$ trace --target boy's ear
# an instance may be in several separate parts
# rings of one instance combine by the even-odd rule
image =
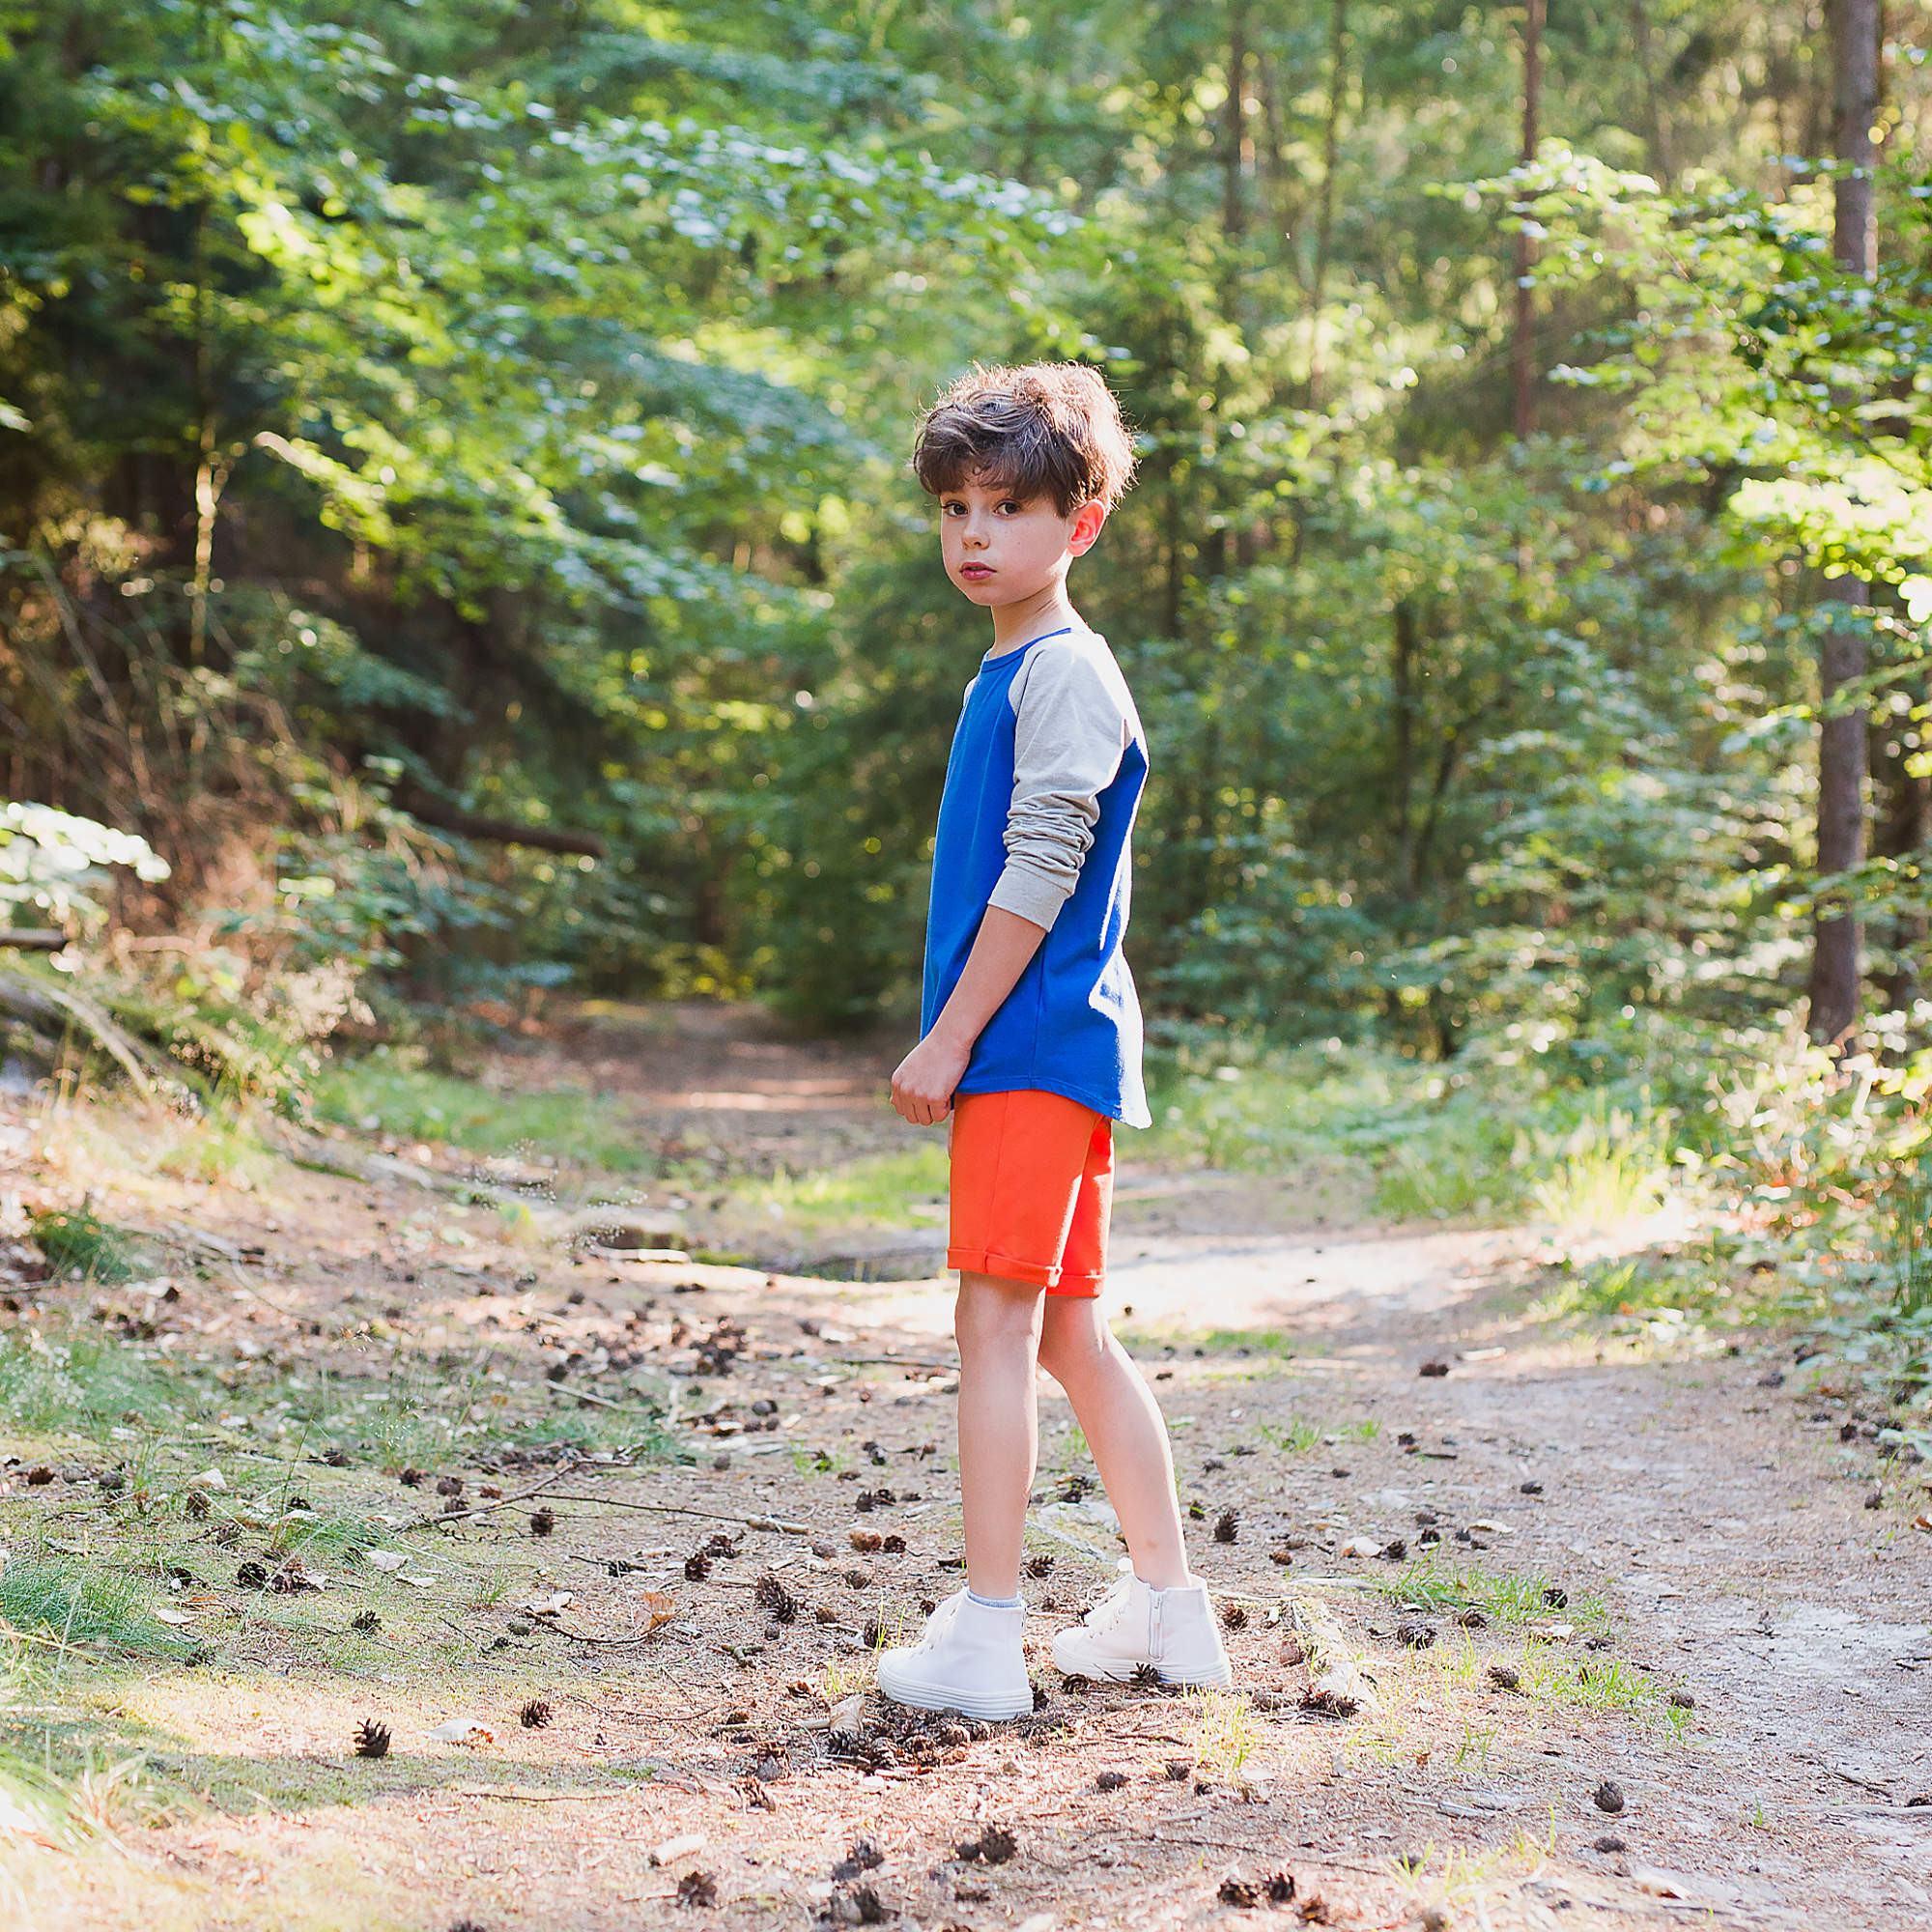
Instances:
[[[1079,507],[1069,526],[1068,537],[1068,552],[1074,555],[1082,554],[1094,544],[1106,520],[1107,512],[1104,506],[1096,501],[1091,501]]]

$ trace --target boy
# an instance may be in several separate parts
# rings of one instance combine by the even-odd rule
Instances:
[[[1168,1438],[1157,1404],[1100,1313],[1112,1188],[1112,1122],[1147,1127],[1137,991],[1121,949],[1130,903],[1129,834],[1148,768],[1147,744],[1129,691],[1104,639],[1082,622],[1065,593],[1069,562],[1089,550],[1131,478],[1135,459],[1115,399],[1095,371],[1073,363],[973,370],[923,415],[912,463],[923,488],[937,498],[948,577],[992,618],[993,645],[966,689],[939,812],[927,926],[921,1040],[892,1076],[894,1106],[916,1124],[952,1118],[949,1265],[960,1270],[954,1324],[960,1354],[958,1428],[967,1585],[935,1608],[919,1642],[880,1653],[878,1687],[892,1700],[993,1720],[1033,1711],[1018,1584],[1026,1510],[1037,1459],[1036,1361],[1064,1385],[1121,1521],[1129,1553],[1101,1603],[1053,1640],[1053,1662],[1066,1674],[1121,1679],[1149,1664],[1168,1683],[1226,1686],[1232,1678],[1205,1584],[1187,1571]]]

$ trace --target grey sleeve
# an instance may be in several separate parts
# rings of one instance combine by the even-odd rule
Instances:
[[[1114,779],[1133,729],[1120,696],[1093,656],[1080,649],[1037,653],[1027,667],[1016,702],[1013,790],[1004,838],[1008,860],[988,901],[1050,930],[1074,889],[1099,816],[1098,796]]]

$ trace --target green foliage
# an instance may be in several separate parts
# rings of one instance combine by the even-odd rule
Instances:
[[[89,1206],[71,1210],[46,1210],[30,1216],[29,1234],[58,1276],[77,1273],[83,1280],[115,1283],[126,1281],[139,1271],[137,1258],[125,1233],[97,1216]]]

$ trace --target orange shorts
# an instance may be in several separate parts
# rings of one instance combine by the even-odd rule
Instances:
[[[1104,1277],[1113,1188],[1112,1119],[1071,1098],[1038,1089],[966,1094],[953,1096],[950,1141],[951,1201],[947,1266],[1000,1276],[1043,1288],[1050,1293],[1096,1297]]]

